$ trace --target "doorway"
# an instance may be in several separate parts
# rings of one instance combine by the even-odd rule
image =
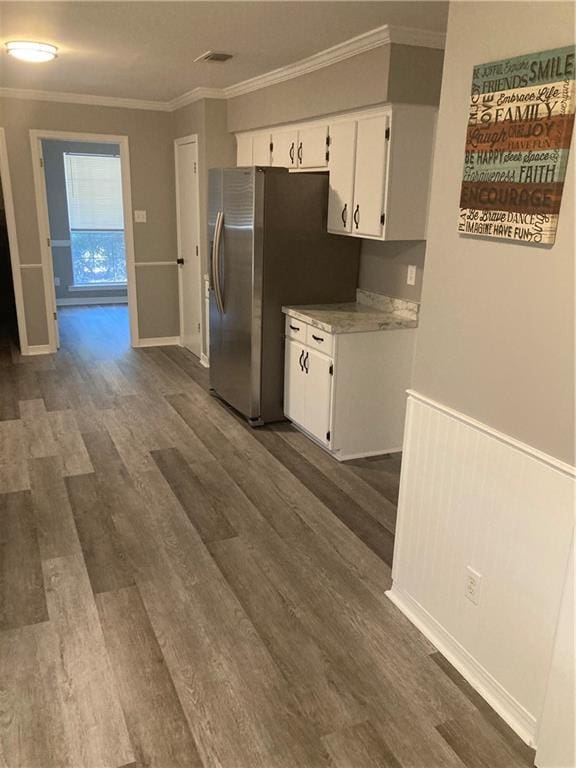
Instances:
[[[50,344],[54,350],[60,345],[60,321],[67,325],[69,331],[77,326],[66,321],[81,312],[84,322],[99,322],[103,307],[114,305],[119,311],[106,313],[108,318],[114,317],[118,325],[113,335],[123,339],[129,336],[132,347],[138,344],[135,290],[131,200],[127,138],[84,134],[65,134],[58,132],[31,131],[31,136],[39,225],[43,255],[43,265]]]
[[[202,349],[202,331],[203,319],[202,310],[203,282],[201,264],[199,222],[198,144],[196,135],[175,139],[175,163],[178,261],[180,312],[180,343],[201,359]]]

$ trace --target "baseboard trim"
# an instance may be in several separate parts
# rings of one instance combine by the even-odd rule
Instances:
[[[208,356],[204,353],[202,351],[200,358],[200,363],[203,367],[208,368],[210,367],[209,360]]]
[[[128,300],[127,296],[116,296],[118,297],[104,296],[106,297],[66,298],[60,298],[56,300],[57,306],[74,306],[89,305],[112,304],[127,304]]]
[[[38,355],[53,354],[55,351],[49,343],[44,345],[33,345],[22,348],[21,353],[24,356],[33,356]]]
[[[180,346],[180,337],[158,337],[154,338],[151,337],[147,338],[140,338],[138,342],[132,346],[140,348],[146,347],[167,346]]]
[[[445,657],[520,737],[525,742],[531,747],[535,746],[537,723],[535,718],[424,608],[407,593],[395,584],[385,594],[399,609]]]

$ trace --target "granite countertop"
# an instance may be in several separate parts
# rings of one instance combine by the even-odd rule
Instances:
[[[346,333],[413,328],[418,326],[417,315],[411,317],[406,313],[392,309],[382,309],[358,301],[357,302],[317,305],[286,306],[282,308],[284,313],[294,318],[330,333]]]

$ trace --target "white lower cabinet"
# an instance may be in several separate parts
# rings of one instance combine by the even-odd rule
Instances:
[[[323,444],[329,444],[330,438],[332,374],[331,373],[332,363],[330,358],[291,338],[286,338],[285,368],[285,414],[289,419],[303,428],[311,435]]]
[[[406,398],[406,390],[410,388],[416,328],[330,334],[302,321],[287,316],[286,327],[284,411],[287,418],[339,460],[343,460],[400,451],[402,447]],[[294,338],[295,331],[289,330],[291,325],[297,327],[298,338]],[[314,346],[326,345],[323,352]]]

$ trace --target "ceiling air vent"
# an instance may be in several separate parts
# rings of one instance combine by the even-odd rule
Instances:
[[[194,58],[194,62],[206,61],[209,62],[223,62],[228,60],[232,58],[232,54],[227,53],[223,52],[207,51],[195,59]]]

